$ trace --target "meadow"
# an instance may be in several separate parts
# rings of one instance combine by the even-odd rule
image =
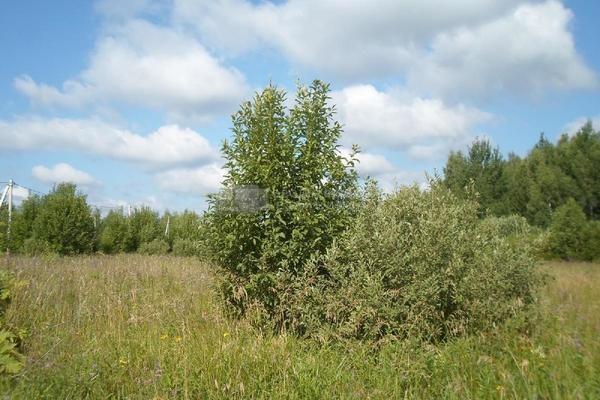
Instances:
[[[571,399],[600,399],[600,264],[546,262],[539,265],[549,276],[548,283],[539,293],[537,311],[516,317],[481,334],[438,344],[425,344],[409,341],[385,341],[377,344],[356,342],[322,343],[259,331],[244,320],[232,321],[224,316],[217,295],[213,290],[215,276],[209,265],[196,258],[133,255],[54,257],[3,259],[0,263],[15,273],[19,282],[6,315],[6,323],[25,332],[21,348],[26,357],[26,366],[17,376],[0,376],[0,393],[11,399],[86,399],[122,398],[137,399],[326,398],[386,399],[393,398],[502,399],[506,398]]]

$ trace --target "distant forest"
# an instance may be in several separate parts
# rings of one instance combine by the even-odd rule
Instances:
[[[449,155],[444,171],[443,183],[460,197],[476,196],[480,206],[480,217],[518,215],[524,217],[530,225],[544,231],[542,239],[537,241],[543,256],[554,258],[591,260],[600,258],[600,132],[594,130],[593,123],[589,122],[573,135],[563,134],[555,144],[547,140],[543,133],[537,143],[524,158],[511,153],[505,160],[498,148],[493,148],[488,140],[476,140],[466,152],[453,152]]]
[[[589,121],[574,135],[563,134],[555,145],[542,134],[537,143],[526,156],[522,158],[512,153],[505,160],[498,148],[493,148],[488,140],[476,140],[466,153],[453,151],[449,156],[444,171],[444,183],[457,194],[467,197],[470,190],[477,193],[482,215],[504,216],[514,214],[523,215],[531,225],[546,228],[550,226],[554,212],[573,198],[589,220],[597,220],[600,215],[600,132],[595,130]]]

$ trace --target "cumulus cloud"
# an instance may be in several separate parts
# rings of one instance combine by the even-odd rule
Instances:
[[[339,118],[343,122],[346,141],[356,143],[365,148],[388,147],[407,152],[417,158],[433,158],[437,155],[444,154],[447,149],[470,141],[473,135],[472,130],[478,124],[489,120],[491,115],[480,110],[462,105],[450,106],[438,99],[430,99],[415,97],[400,91],[380,91],[371,85],[357,85],[345,88],[332,94],[332,100],[337,105]]]
[[[201,43],[173,28],[161,27],[140,19],[133,19],[110,28],[98,41],[91,55],[88,68],[80,73],[78,77],[65,81],[61,89],[41,83],[26,75],[17,77],[14,82],[15,88],[30,98],[34,104],[70,107],[83,107],[93,102],[114,101],[157,109],[165,111],[174,117],[194,115],[206,117],[225,111],[238,104],[247,91],[244,77],[238,70],[224,65],[209,53]]]
[[[192,0],[174,0],[174,19],[196,28],[211,44],[233,51],[243,51],[261,43],[277,47],[296,62],[313,67],[351,75],[374,70],[392,72],[410,62],[412,50],[409,45],[413,43],[420,45],[426,43],[435,32],[466,23],[476,23],[511,8],[518,1],[458,0],[449,5],[433,0],[413,0],[395,1],[383,0],[368,2],[329,0],[291,0],[277,4],[266,2],[255,3],[244,0],[229,0],[214,2],[200,2]],[[350,53],[353,62],[347,62]]]
[[[29,75],[23,75],[14,79],[14,85],[17,90],[28,97],[36,104],[46,106],[55,106],[71,108],[77,108],[82,107],[89,103],[93,98],[93,88],[87,87],[79,82],[71,80],[64,82],[61,90],[46,84],[38,84]]]
[[[217,152],[211,145],[208,140],[193,130],[175,125],[166,125],[145,136],[97,120],[85,119],[75,119],[26,117],[10,121],[0,120],[0,137],[5,138],[0,143],[0,148],[7,148],[23,150],[76,150],[120,160],[142,163],[151,166],[168,166],[210,162],[215,159]]]
[[[356,82],[376,77],[406,77],[413,89],[441,95],[482,96],[504,91],[514,91],[527,94],[548,89],[579,89],[597,86],[597,78],[577,54],[569,27],[572,14],[560,1],[553,0],[531,2],[520,0],[460,0],[449,2],[430,0],[382,0],[366,2],[330,0],[290,0],[276,4],[269,2],[254,3],[247,0],[229,0],[214,2],[199,2],[192,0],[174,0],[174,21],[195,28],[206,42],[221,50],[237,53],[263,46],[277,49],[292,62],[331,76]]]
[[[388,192],[401,185],[410,185],[415,184],[424,185],[426,177],[424,171],[412,171],[397,166],[385,156],[381,154],[369,152],[360,152],[356,157],[359,161],[355,164],[355,168],[359,176],[364,179],[368,177],[377,181],[380,188]],[[351,155],[351,150],[346,147],[341,147],[339,151],[341,155],[347,158]]]
[[[573,14],[558,1],[548,1],[541,4],[524,4],[505,16],[476,27],[461,27],[436,35],[431,44],[431,51],[424,57],[416,61],[409,70],[409,80],[413,86],[427,88],[439,95],[459,95],[471,94],[482,96],[496,92],[508,92],[524,94],[539,94],[548,89],[579,89],[592,88],[597,85],[597,79],[593,71],[588,68],[576,52],[573,38],[567,27]]]
[[[32,172],[33,177],[44,183],[56,183],[67,182],[86,186],[96,182],[94,178],[89,174],[83,171],[77,169],[66,163],[60,163],[50,167],[40,165],[33,167]]]
[[[359,162],[356,166],[357,172],[362,176],[377,176],[391,173],[396,171],[396,167],[384,156],[379,154],[367,153],[359,153],[357,157]]]
[[[223,178],[224,170],[218,165],[214,163],[196,168],[181,168],[169,170],[156,175],[156,178],[161,188],[181,193],[196,194],[205,194],[217,192],[221,186]]]

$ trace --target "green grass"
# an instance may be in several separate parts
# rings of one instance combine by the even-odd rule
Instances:
[[[277,336],[259,332],[243,321],[234,322],[223,318],[217,297],[211,291],[213,276],[207,265],[196,259],[131,255],[45,259],[13,258],[8,266],[24,283],[15,291],[13,301],[7,312],[7,323],[27,331],[22,350],[28,359],[25,369],[17,376],[0,378],[0,392],[13,399],[137,398],[141,399],[202,398],[326,398],[422,398],[475,399],[488,398],[591,399],[600,397],[600,265],[552,263],[541,265],[554,277],[540,294],[539,311],[529,316],[529,320],[516,319],[487,333],[435,346],[406,342],[383,343],[376,351],[370,344],[319,345],[283,335]]]

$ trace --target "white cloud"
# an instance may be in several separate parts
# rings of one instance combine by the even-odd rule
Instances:
[[[32,172],[33,177],[44,183],[57,183],[66,182],[73,183],[77,185],[87,185],[94,184],[96,181],[91,175],[83,171],[77,169],[66,163],[59,163],[52,167],[48,167],[40,165],[33,167]]]
[[[566,133],[571,136],[575,134],[589,121],[591,121],[593,127],[596,131],[600,130],[600,115],[597,115],[593,117],[579,117],[565,125],[563,132],[559,134]]]
[[[360,178],[371,178],[377,181],[380,188],[387,192],[389,192],[400,185],[411,185],[415,183],[422,185],[425,181],[425,173],[422,171],[412,171],[401,168],[393,164],[388,158],[381,154],[366,152],[360,152],[356,157],[359,162],[355,164],[355,168]],[[342,146],[339,150],[340,154],[347,158],[351,155],[351,149]]]
[[[215,2],[200,2],[192,0],[175,0],[173,15],[176,22],[195,28],[204,40],[215,48],[234,53],[249,51],[260,46],[277,49],[294,64],[304,66],[325,75],[354,82],[376,77],[407,77],[413,89],[441,95],[489,95],[503,91],[527,94],[548,89],[578,89],[597,86],[596,76],[577,54],[569,27],[572,13],[558,0],[537,1],[515,0],[458,0],[450,2],[431,0],[376,0],[367,2],[331,0],[291,0],[277,4],[266,2],[253,3],[246,0],[227,0]]]
[[[229,0],[214,2],[200,2],[192,0],[174,0],[174,16],[176,21],[186,23],[198,29],[205,39],[214,45],[233,51],[243,51],[261,43],[274,46],[280,49],[291,59],[304,65],[351,75],[375,70],[393,72],[399,67],[405,67],[410,58],[412,42],[420,45],[427,42],[435,32],[461,24],[479,22],[510,8],[518,1],[468,0],[458,0],[448,4],[432,0],[384,0],[367,2],[331,0],[290,0],[276,5],[270,2],[253,3],[245,0]],[[350,53],[353,62],[347,62]]]
[[[442,155],[450,148],[461,145],[472,139],[474,126],[490,119],[491,115],[480,110],[461,105],[449,106],[439,99],[428,99],[417,97],[398,91],[380,91],[370,85],[358,85],[348,87],[332,94],[333,101],[338,107],[338,115],[344,126],[345,135],[344,140],[358,144],[363,148],[388,147],[407,152],[417,158],[432,158]]]
[[[528,95],[539,95],[547,89],[585,89],[597,86],[597,79],[593,71],[588,68],[577,54],[572,35],[567,28],[573,16],[560,2],[551,0],[540,4],[524,4],[509,14],[479,26],[471,27],[461,27],[436,35],[431,44],[431,50],[428,55],[414,63],[409,70],[409,80],[413,86],[428,89],[439,95],[468,95],[485,96],[498,91]]]
[[[13,199],[17,201],[18,202],[24,200],[28,198],[30,194],[29,190],[23,187],[18,186],[14,186],[12,196],[13,194]]]
[[[359,162],[356,166],[357,172],[362,176],[376,176],[384,174],[388,174],[394,172],[396,169],[392,163],[384,156],[379,154],[368,153],[364,152],[365,153],[359,153],[357,157]]]
[[[174,118],[184,118],[193,115],[208,117],[236,106],[248,91],[242,73],[233,68],[225,66],[215,58],[196,40],[175,29],[157,26],[143,20],[130,20],[120,25],[113,26],[99,39],[91,55],[89,67],[73,79],[67,80],[60,89],[41,83],[37,83],[27,75],[16,78],[14,84],[17,89],[30,98],[34,104],[70,107],[83,107],[90,103],[115,101],[140,106],[144,106],[168,112]]]
[[[156,175],[156,178],[161,188],[181,193],[186,193],[205,194],[217,192],[221,186],[223,178],[224,170],[218,165],[214,163],[197,168],[182,168],[169,170]]]
[[[0,135],[3,139],[0,143],[0,148],[6,148],[24,150],[76,150],[120,160],[142,163],[151,166],[178,165],[196,163],[206,163],[214,160],[218,153],[205,138],[193,130],[175,125],[166,125],[145,136],[97,120],[81,119],[66,119],[58,118],[46,119],[34,117],[29,117],[8,121],[0,121]]]
[[[28,97],[36,104],[44,106],[57,106],[71,108],[83,107],[92,100],[93,88],[87,87],[79,82],[71,80],[64,82],[61,90],[49,85],[36,83],[29,75],[23,75],[14,79],[14,85],[17,90]]]

